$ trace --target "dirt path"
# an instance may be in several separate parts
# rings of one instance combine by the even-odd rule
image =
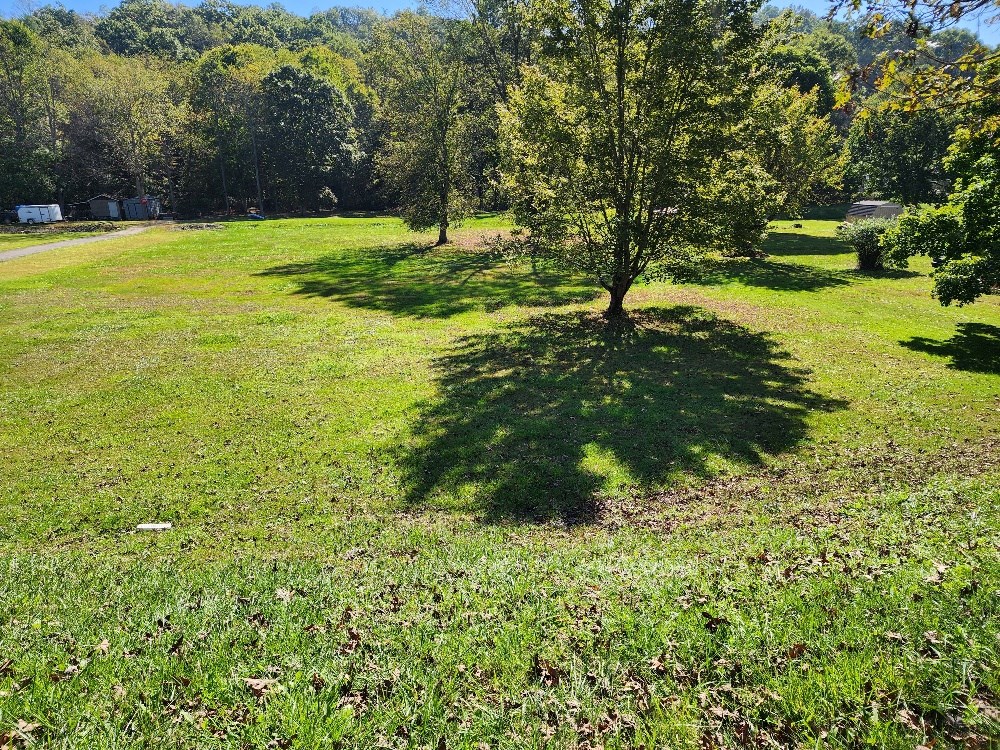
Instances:
[[[14,259],[50,250],[102,241],[109,239],[134,235],[151,228],[147,225],[143,225],[98,235],[42,244],[29,246],[6,251],[0,252],[0,262]]]

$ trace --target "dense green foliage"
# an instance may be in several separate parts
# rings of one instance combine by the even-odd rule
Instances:
[[[596,279],[610,294],[609,314],[620,314],[624,297],[638,277],[699,248],[740,244],[742,238],[733,235],[732,213],[718,206],[718,195],[727,191],[729,184],[746,181],[749,169],[736,173],[723,157],[740,148],[736,126],[754,91],[745,85],[758,32],[744,7],[732,6],[722,18],[714,6],[681,2],[626,1],[598,3],[551,3],[545,35],[551,48],[545,62],[528,70],[505,110],[504,133],[509,152],[506,174],[518,221],[532,231],[532,250],[545,252]]]
[[[846,141],[847,178],[859,194],[869,197],[898,201],[907,206],[942,200],[947,195],[949,183],[943,164],[955,125],[955,117],[947,111],[933,109],[916,112],[907,112],[883,108],[884,97],[875,96],[868,103],[868,109],[852,122]]]
[[[936,0],[918,3],[895,0],[838,0],[834,10],[846,7],[860,15],[868,39],[904,36],[909,44],[882,52],[868,69],[856,72],[842,89],[848,96],[861,85],[873,85],[881,94],[866,103],[886,126],[877,138],[891,143],[899,152],[877,155],[876,163],[862,173],[863,183],[870,173],[883,174],[876,188],[888,195],[910,196],[914,200],[941,197],[949,188],[933,179],[926,165],[943,150],[942,136],[951,124],[957,124],[945,170],[952,182],[946,209],[925,208],[922,215],[912,216],[888,239],[897,250],[933,254],[939,264],[935,281],[935,293],[944,304],[969,303],[1000,288],[1000,235],[996,232],[1000,212],[1000,170],[997,166],[998,101],[1000,97],[1000,51],[981,44],[973,35],[953,27],[956,23],[973,18],[990,24],[1000,20],[997,3]],[[944,235],[935,236],[931,231],[944,222]],[[879,166],[891,166],[889,175]]]
[[[1000,289],[1000,155],[1000,108],[993,99],[971,105],[965,109],[967,117],[956,130],[945,166],[954,178],[953,191],[943,205],[926,207],[910,212],[886,239],[896,256],[930,255],[938,266],[935,276],[935,294],[945,305],[955,302],[965,305]]]

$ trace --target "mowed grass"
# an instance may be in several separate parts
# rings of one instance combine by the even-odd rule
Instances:
[[[994,747],[1000,739],[1000,468],[1000,305],[994,296],[968,308],[943,308],[931,299],[927,265],[877,277],[858,273],[829,221],[777,222],[766,259],[712,261],[686,284],[636,287],[629,324],[609,327],[600,316],[605,297],[586,279],[505,263],[479,248],[479,240],[505,226],[502,217],[482,217],[458,233],[456,245],[439,250],[385,216],[231,223],[217,231],[152,230],[134,237],[44,253],[0,265],[0,746],[79,747],[646,747]],[[136,534],[137,522],[172,521],[164,534]]]
[[[35,232],[13,233],[0,233],[0,252],[38,245],[99,235],[102,232],[70,232],[48,231],[39,231]]]

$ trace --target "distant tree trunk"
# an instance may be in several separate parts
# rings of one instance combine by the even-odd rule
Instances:
[[[616,274],[611,283],[607,286],[610,296],[609,305],[606,312],[606,316],[610,318],[620,317],[625,314],[623,303],[625,297],[631,285],[631,281],[624,274]]]
[[[448,237],[447,233],[448,225],[447,212],[446,209],[439,227],[439,234],[437,242],[437,246],[448,244]]]
[[[229,214],[229,196],[224,161],[220,152],[219,163],[221,174],[224,197],[224,214]]]
[[[439,191],[439,236],[436,244],[440,246],[448,243],[447,230],[449,226],[449,205],[451,180],[449,156],[447,142],[447,125],[444,126],[442,134],[441,155],[441,168],[442,172]]]
[[[251,137],[254,166],[254,172],[257,197],[257,204],[256,211],[263,214],[263,202],[260,178],[259,169],[259,163],[256,136],[253,128],[251,128]]]

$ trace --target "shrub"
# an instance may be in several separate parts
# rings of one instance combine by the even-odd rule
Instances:
[[[878,271],[896,267],[906,267],[905,258],[901,264],[897,258],[889,254],[882,241],[885,234],[895,223],[894,219],[880,218],[873,218],[840,225],[837,230],[840,238],[852,246],[857,255],[857,269],[864,271]]]
[[[81,232],[106,232],[113,231],[123,228],[120,224],[110,221],[84,221],[67,223],[58,225],[60,231]]]
[[[318,205],[321,210],[334,210],[338,204],[338,199],[336,195],[330,187],[325,186],[319,191],[318,198]]]
[[[883,242],[887,252],[901,265],[905,265],[907,259],[916,255],[929,255],[936,268],[944,261],[960,258],[964,251],[964,229],[960,207],[953,205],[907,211],[884,235]]]

